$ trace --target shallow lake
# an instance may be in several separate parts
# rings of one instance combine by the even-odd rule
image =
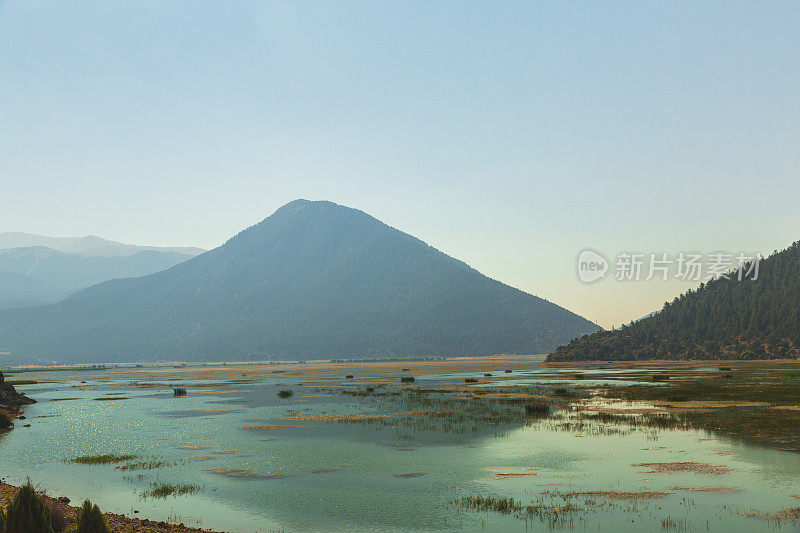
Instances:
[[[762,447],[700,431],[615,426],[611,424],[571,425],[569,412],[554,421],[548,418],[492,423],[454,421],[441,416],[433,421],[424,408],[404,400],[410,387],[446,388],[470,373],[427,374],[413,384],[400,384],[398,375],[361,373],[349,380],[340,372],[244,372],[212,373],[40,372],[24,375],[41,383],[17,387],[39,402],[25,408],[26,420],[17,422],[17,428],[0,436],[2,478],[15,485],[28,478],[51,494],[68,496],[76,506],[86,496],[106,511],[224,531],[514,531],[567,530],[616,531],[701,530],[732,532],[795,531],[798,523],[749,517],[748,513],[771,513],[800,505],[800,455]],[[538,510],[524,517],[476,510],[462,499],[474,497],[509,498]],[[159,484],[188,484],[193,492],[158,499],[146,493]],[[78,464],[71,459],[101,454],[133,455],[137,458],[110,464]],[[175,397],[175,386],[187,388],[187,396]],[[365,392],[368,386],[384,394],[378,397]]]

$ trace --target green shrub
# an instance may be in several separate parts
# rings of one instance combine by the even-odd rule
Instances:
[[[77,515],[76,526],[75,533],[109,533],[104,517],[97,505],[92,505],[90,500],[86,499],[83,504]]]
[[[22,486],[13,500],[9,505],[6,512],[6,533],[53,533],[50,524],[50,513],[40,497],[36,493],[29,480],[25,485]]]

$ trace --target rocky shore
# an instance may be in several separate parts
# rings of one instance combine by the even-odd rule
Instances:
[[[17,391],[12,384],[6,382],[3,373],[0,371],[0,413],[6,416],[0,416],[0,422],[6,420],[10,421],[16,418],[20,415],[20,407],[24,405],[35,403],[37,401]],[[0,429],[4,429],[2,426]]]
[[[210,530],[189,527],[182,524],[172,524],[161,521],[153,521],[146,519],[131,518],[126,516],[112,513],[103,513],[107,524],[110,530],[116,533],[210,533]],[[71,505],[69,499],[64,497],[55,498],[43,493],[38,492],[48,507],[57,509],[65,519],[67,524],[74,522],[79,508]],[[5,508],[14,498],[19,488],[0,481],[0,508]]]

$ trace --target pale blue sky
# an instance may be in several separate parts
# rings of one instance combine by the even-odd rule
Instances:
[[[563,305],[607,327],[643,315],[691,284],[603,282],[587,287],[575,277],[574,259],[585,246],[613,255],[620,251],[771,251],[800,238],[800,8],[797,2],[579,2],[163,2],[47,2],[23,0],[0,2],[0,231],[22,231],[62,236],[93,234],[132,243],[213,247],[295,198],[326,199],[359,208],[465,261],[490,276]]]

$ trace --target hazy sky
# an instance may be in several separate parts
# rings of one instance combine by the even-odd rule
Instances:
[[[150,2],[0,1],[0,230],[67,236],[94,234],[131,243],[214,247],[294,198],[326,199],[359,208],[504,282],[559,303],[607,327],[642,316],[693,283],[604,281],[585,286],[576,277],[575,258],[587,246],[614,257],[618,252],[742,251],[767,253],[800,238],[800,5],[796,2],[410,2]]]

